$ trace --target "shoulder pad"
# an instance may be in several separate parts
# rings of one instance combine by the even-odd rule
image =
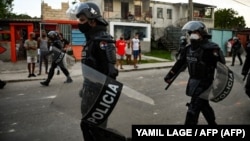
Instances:
[[[107,32],[98,32],[100,33],[96,35],[98,36],[94,37],[94,41],[104,41],[110,43],[115,43],[115,41],[113,37],[114,36],[112,36]]]
[[[202,46],[204,50],[205,49],[220,49],[219,45],[213,42],[209,42],[207,43]]]

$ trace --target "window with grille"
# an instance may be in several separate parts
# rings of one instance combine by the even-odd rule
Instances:
[[[146,13],[146,17],[152,18],[152,7],[149,7],[149,9]]]
[[[157,8],[157,18],[163,18],[163,8]]]
[[[140,17],[141,15],[141,6],[137,5],[135,5],[135,15],[136,17]]]
[[[172,9],[167,9],[167,19],[172,19]]]
[[[104,0],[104,11],[108,11],[113,12],[113,0]]]

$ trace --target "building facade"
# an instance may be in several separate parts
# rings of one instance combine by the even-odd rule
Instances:
[[[162,2],[155,0],[92,0],[99,5],[103,16],[109,23],[109,32],[116,40],[122,35],[128,40],[132,38],[137,33],[139,33],[142,46],[142,52],[151,52],[151,42],[156,41],[169,49],[175,49],[178,45],[180,34],[181,34],[180,29],[190,19],[189,14],[189,3],[176,3]],[[70,41],[72,47],[81,48],[85,41],[84,35],[79,32],[76,20],[72,20],[67,17],[66,12],[71,4],[62,1],[60,9],[54,9],[46,3],[42,1],[41,6],[41,19],[25,20],[2,20],[0,24],[0,48],[5,48],[5,52],[0,55],[0,60],[10,60],[16,62],[21,55],[19,47],[23,45],[19,42],[23,39],[27,38],[26,35],[20,39],[20,30],[28,33],[32,31],[36,32],[38,37],[42,30],[47,30],[45,31],[55,30],[63,33],[64,37]],[[198,3],[193,3],[193,13],[192,19],[202,21],[210,28],[213,28],[214,22],[214,10],[215,6]],[[83,2],[87,0],[79,0]]]

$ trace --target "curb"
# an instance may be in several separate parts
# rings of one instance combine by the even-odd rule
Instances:
[[[139,71],[148,70],[155,69],[159,69],[173,67],[171,66],[161,66],[157,67],[158,66],[154,67],[142,68],[135,69],[119,70],[119,72],[124,72]],[[32,79],[29,78],[25,79],[19,79],[5,80],[3,81],[10,83],[20,82],[29,81],[33,81],[44,80],[47,78],[34,78]],[[74,74],[76,75],[72,75],[72,77],[79,76],[83,76],[80,74]],[[10,73],[1,73],[4,74],[12,74]],[[15,73],[13,70],[12,73]],[[18,72],[20,72],[19,70]]]

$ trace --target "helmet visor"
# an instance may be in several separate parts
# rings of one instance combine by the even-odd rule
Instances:
[[[195,21],[191,21],[187,23],[183,26],[182,31],[185,31],[192,32],[200,29],[204,29],[205,27],[205,25],[200,22]]]

